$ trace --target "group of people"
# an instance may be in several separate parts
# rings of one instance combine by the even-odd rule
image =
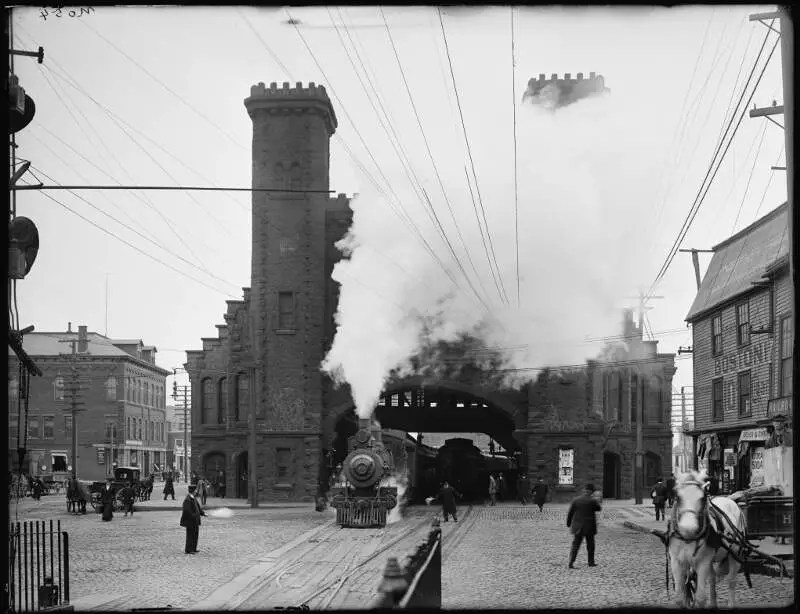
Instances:
[[[542,512],[547,496],[548,487],[544,482],[543,478],[539,477],[535,485],[532,487],[529,479],[525,473],[519,475],[517,482],[517,496],[522,505],[526,505],[531,498]],[[489,505],[492,506],[496,505],[498,496],[503,497],[505,490],[505,480],[502,473],[495,475],[490,473],[488,486],[489,498]]]

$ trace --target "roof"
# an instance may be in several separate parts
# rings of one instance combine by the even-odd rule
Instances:
[[[761,280],[773,264],[788,254],[790,238],[788,234],[788,203],[785,203],[746,228],[712,248],[714,253],[699,290],[685,320],[691,322],[698,319],[711,310],[728,301],[753,290],[752,282]]]

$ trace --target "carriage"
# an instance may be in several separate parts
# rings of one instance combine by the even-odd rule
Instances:
[[[130,483],[134,491],[135,501],[143,501],[149,499],[153,488],[153,477],[149,476],[143,480],[141,478],[141,470],[137,467],[116,467],[114,470],[114,476],[112,480],[112,488],[115,492],[114,507],[115,511],[122,508],[122,489]],[[102,492],[105,487],[105,482],[95,481],[90,485],[91,500],[91,504],[94,510],[98,511],[102,511]]]

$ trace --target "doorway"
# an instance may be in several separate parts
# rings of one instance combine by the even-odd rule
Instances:
[[[249,494],[248,489],[248,452],[240,452],[237,457],[236,472],[236,498],[248,498]]]
[[[616,499],[621,497],[621,461],[618,454],[611,452],[605,452],[603,459],[603,498],[607,498]]]

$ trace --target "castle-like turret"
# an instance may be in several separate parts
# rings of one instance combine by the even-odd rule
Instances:
[[[583,73],[577,73],[577,78],[573,79],[570,73],[565,73],[563,79],[559,79],[557,74],[553,73],[549,79],[545,74],[539,74],[538,79],[529,79],[528,87],[523,96],[522,101],[538,104],[554,109],[564,107],[591,96],[602,94],[610,91],[605,85],[604,77],[593,72],[589,72],[589,78],[585,79]]]

